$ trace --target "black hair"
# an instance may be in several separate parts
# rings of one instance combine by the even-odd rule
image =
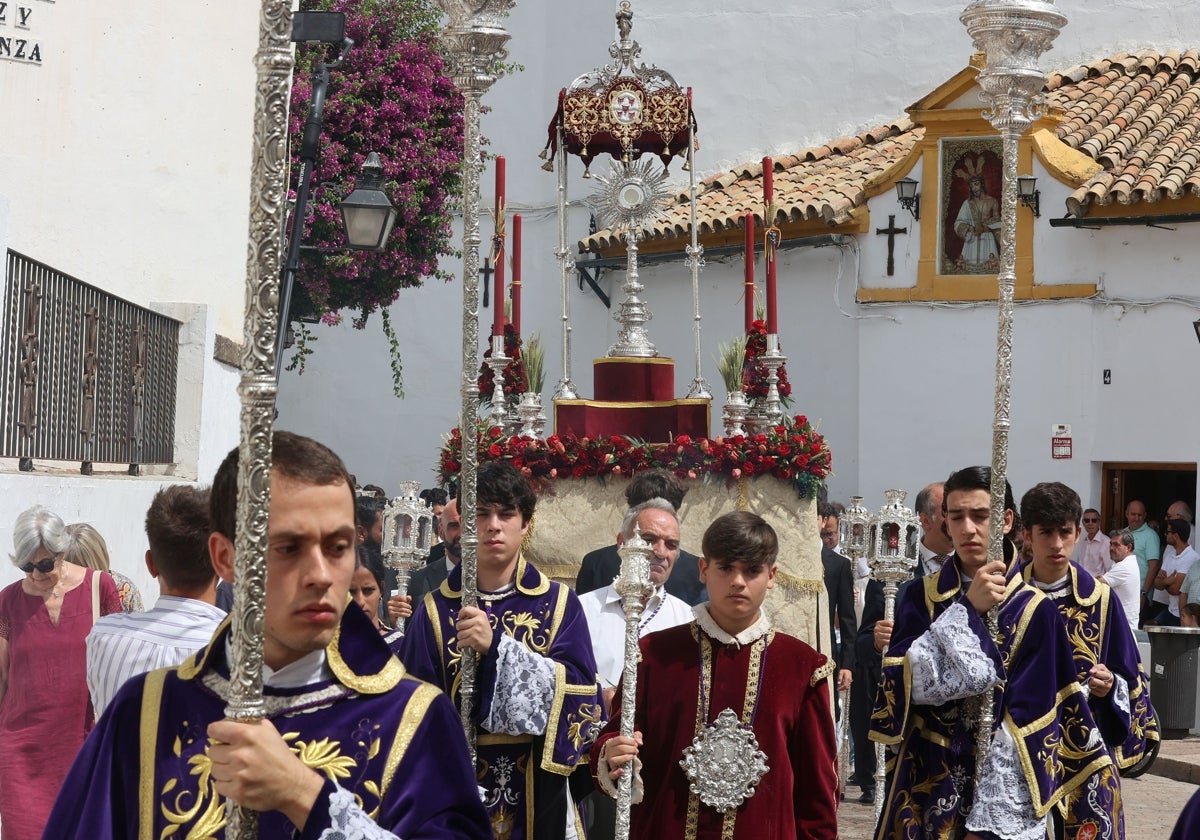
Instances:
[[[477,507],[487,503],[516,508],[520,512],[523,524],[528,523],[533,516],[536,503],[536,498],[528,482],[520,472],[507,462],[491,461],[480,466],[477,475]]]

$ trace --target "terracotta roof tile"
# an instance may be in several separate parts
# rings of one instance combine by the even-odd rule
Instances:
[[[1097,160],[1105,169],[1073,192],[1067,201],[1069,211],[1083,216],[1092,204],[1105,205],[1114,201],[1129,205],[1200,194],[1200,50],[1173,51],[1125,53],[1051,75],[1047,88],[1049,103],[1065,109],[1065,118],[1055,129],[1060,140]]]

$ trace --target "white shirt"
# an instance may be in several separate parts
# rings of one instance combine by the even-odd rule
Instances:
[[[96,717],[100,716],[120,688],[129,678],[156,669],[178,665],[207,645],[217,627],[225,617],[225,613],[213,605],[193,599],[165,595],[160,597],[152,609],[144,612],[110,614],[98,619],[86,639],[87,655],[87,681]]]
[[[1182,552],[1176,552],[1174,548],[1168,545],[1163,553],[1162,564],[1162,570],[1169,576],[1177,572],[1188,573],[1194,563],[1200,556],[1192,547],[1186,545]],[[1166,590],[1155,589],[1155,600],[1161,603],[1167,603],[1172,615],[1179,617],[1179,595],[1170,595]]]
[[[598,672],[603,687],[615,687],[623,674],[624,664],[625,616],[619,595],[611,584],[578,597],[587,620]],[[692,607],[659,587],[649,599],[640,622],[639,638],[653,632],[688,623],[693,619]]]
[[[1102,530],[1098,530],[1094,538],[1088,538],[1085,531],[1077,542],[1071,559],[1094,577],[1098,577],[1107,573],[1108,569],[1112,567],[1110,548],[1110,539]]]
[[[1112,565],[1102,578],[1108,584],[1121,603],[1131,630],[1137,630],[1140,610],[1140,571],[1135,557],[1132,553],[1123,560]]]
[[[921,576],[926,576],[940,572],[942,566],[949,555],[942,555],[930,549],[921,541],[918,546],[921,568]]]

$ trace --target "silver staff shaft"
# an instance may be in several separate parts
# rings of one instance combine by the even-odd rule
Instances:
[[[874,776],[874,800],[875,822],[878,826],[885,799],[886,771],[886,751],[884,743],[876,742],[875,747],[876,766]],[[899,585],[895,580],[887,579],[883,581],[884,593],[884,620],[893,622],[895,614],[895,603]],[[886,645],[880,656],[886,657],[888,649]]]
[[[554,399],[571,400],[579,397],[572,379],[570,308],[570,274],[575,265],[568,244],[567,191],[568,187],[566,139],[563,128],[560,124],[557,128],[557,163],[558,244],[555,254],[560,269],[561,319],[561,347],[563,372],[554,392]]]
[[[261,6],[252,157],[244,339],[239,390],[241,405],[235,561],[235,592],[231,634],[230,686],[225,717],[250,724],[266,716],[262,693],[263,637],[273,414],[277,389],[275,366],[282,232],[284,227],[287,189],[287,112],[293,61],[291,45],[292,6],[289,0],[262,0]],[[228,801],[226,836],[237,840],[251,840],[258,836],[257,812]]]
[[[625,599],[624,663],[622,681],[622,693],[620,734],[624,737],[634,738],[636,709],[637,667],[639,656],[639,625],[644,607],[638,598]],[[618,791],[615,840],[628,840],[630,833],[633,767],[631,762],[618,780]]]
[[[697,205],[698,201],[694,155],[695,143],[695,127],[689,119],[689,134],[687,154],[689,177],[691,241],[686,250],[686,265],[690,269],[693,305],[693,331],[695,375],[687,394],[688,398],[703,399],[711,399],[712,395],[711,390],[702,373],[701,340],[701,320],[699,282],[699,275],[705,264],[703,257],[703,248],[698,241]]]

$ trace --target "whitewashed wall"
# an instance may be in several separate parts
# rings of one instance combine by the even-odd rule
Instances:
[[[995,307],[856,306],[855,287],[914,282],[919,226],[886,194],[871,201],[872,226],[883,226],[890,212],[911,231],[896,242],[897,277],[885,279],[886,238],[866,235],[837,247],[783,251],[780,266],[781,333],[799,411],[819,421],[834,451],[833,496],[860,492],[877,505],[886,486],[915,489],[960,467],[990,458]],[[965,3],[848,1],[833,9],[753,0],[735,7],[707,0],[635,2],[634,36],[643,45],[643,56],[694,89],[702,145],[698,169],[704,174],[769,153],[784,153],[895,119],[911,104],[964,67],[973,50],[958,17]],[[1074,301],[1017,308],[1011,473],[1016,488],[1058,477],[1096,500],[1101,460],[1189,461],[1196,458],[1199,399],[1189,387],[1164,411],[1161,376],[1173,363],[1186,370],[1198,348],[1190,326],[1197,313],[1185,306],[1167,303],[1124,308]],[[404,293],[392,311],[402,330],[409,398],[399,402],[390,396],[385,342],[373,324],[365,332],[325,328],[305,377],[286,376],[281,387],[280,424],[321,438],[342,453],[358,476],[395,491],[401,478],[430,482],[440,437],[458,421],[462,292],[457,282]],[[539,331],[549,342],[546,402],[558,377],[558,274],[554,258],[553,177],[536,167],[557,89],[607,59],[615,4],[521,0],[508,21],[512,57],[528,69],[497,84],[485,101],[494,108],[483,124],[493,151],[508,156],[509,207],[525,212],[525,332]],[[1148,302],[1195,293],[1190,267],[1200,255],[1189,225],[1174,231],[1118,227],[1096,232],[1049,228],[1048,216],[1063,216],[1066,192],[1035,163],[1044,210],[1035,230],[1037,276],[1041,282],[1099,282],[1110,296]],[[1200,7],[1145,0],[1094,5],[1068,0],[1057,5],[1071,21],[1044,63],[1054,69],[1135,48],[1181,49],[1200,45]],[[643,268],[653,338],[661,353],[677,358],[677,393],[682,395],[692,377],[690,278],[681,263]],[[705,377],[723,399],[712,356],[717,344],[740,331],[741,259],[711,260],[701,277]],[[617,332],[608,310],[571,280],[575,382],[590,397],[590,358],[604,354]],[[1050,460],[1050,425],[1062,422],[1074,426],[1075,458],[1067,462]],[[572,241],[584,233],[588,212],[577,208],[571,216]],[[573,160],[572,199],[591,191]],[[622,273],[608,272],[603,285],[619,301]],[[484,202],[491,202],[491,172],[484,174]],[[1100,384],[1103,368],[1113,369],[1113,386]]]

